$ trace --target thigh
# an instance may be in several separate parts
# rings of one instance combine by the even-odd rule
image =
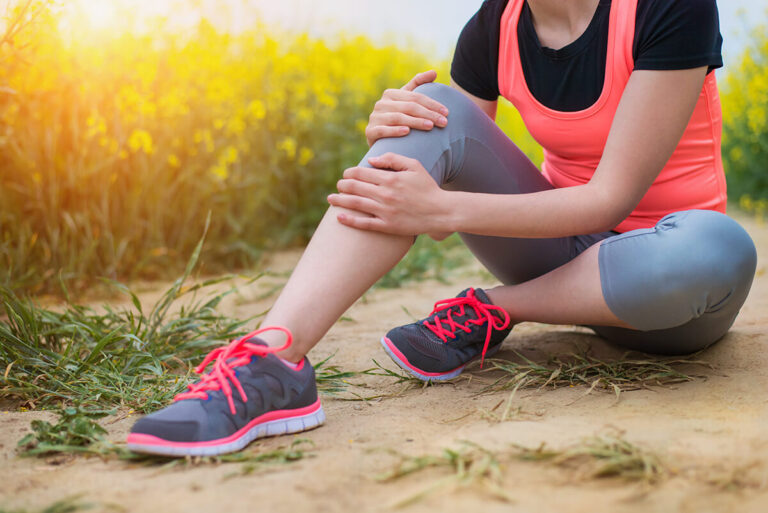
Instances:
[[[391,152],[418,159],[442,187],[449,190],[496,194],[516,194],[536,192],[553,188],[539,170],[485,113],[460,92],[441,84],[428,84],[419,87],[417,91],[432,97],[446,106],[450,112],[448,125],[444,128],[435,128],[429,131],[412,130],[406,137],[382,139],[376,142],[360,164],[369,165],[366,158]],[[460,234],[465,243],[482,264],[504,284],[516,284],[532,279],[566,263],[592,244],[614,234],[610,233],[589,236],[542,239],[522,239]]]
[[[653,228],[633,231],[607,239],[601,244],[599,258],[602,289],[607,305],[616,316],[637,330],[595,327],[596,332],[615,343],[631,349],[660,354],[683,354],[697,351],[719,340],[732,325],[749,292],[756,268],[756,250],[750,237],[738,223],[721,213],[703,210],[693,210],[669,214]]]

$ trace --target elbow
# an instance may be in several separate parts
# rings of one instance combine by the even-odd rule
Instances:
[[[630,215],[634,207],[630,206],[628,207],[625,202],[622,202],[613,194],[595,190],[587,196],[591,198],[590,206],[593,210],[591,230],[590,233],[599,233],[613,230]]]

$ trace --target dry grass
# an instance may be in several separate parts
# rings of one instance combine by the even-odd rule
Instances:
[[[603,390],[613,392],[618,400],[622,392],[649,388],[653,386],[667,386],[707,378],[704,374],[691,372],[691,368],[711,368],[711,364],[691,357],[679,359],[629,358],[625,357],[615,360],[602,360],[587,354],[574,354],[550,357],[545,363],[538,363],[516,352],[521,361],[494,359],[486,360],[485,368],[480,372],[492,374],[493,381],[483,389],[481,393],[495,392],[503,390],[539,389],[584,386],[588,387],[585,396],[595,390]]]
[[[498,500],[513,501],[513,496],[504,489],[504,470],[506,465],[515,461],[539,462],[557,466],[572,472],[575,477],[588,480],[608,478],[651,485],[658,483],[668,472],[659,457],[652,452],[628,441],[620,433],[590,437],[564,449],[547,449],[544,443],[536,448],[516,446],[494,451],[468,441],[462,442],[458,449],[447,448],[437,455],[408,456],[394,451],[388,451],[397,457],[399,461],[390,469],[376,477],[381,482],[392,482],[429,469],[442,469],[449,474],[436,479],[420,491],[397,502],[396,507],[406,506],[423,499],[435,491],[446,488],[465,488],[478,487]]]

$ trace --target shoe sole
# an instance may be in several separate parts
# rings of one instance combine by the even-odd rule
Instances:
[[[452,370],[440,373],[433,373],[421,370],[409,363],[406,357],[397,348],[388,337],[382,337],[381,343],[385,351],[398,366],[417,379],[427,382],[436,381],[446,381],[454,378],[460,375],[468,364],[481,357],[479,355],[471,359],[464,364]],[[501,343],[491,348],[486,352],[486,357],[491,357],[497,353],[501,346]]]
[[[314,405],[294,410],[285,410],[270,412],[255,419],[230,437],[204,442],[175,442],[166,440],[150,435],[139,433],[132,433],[127,437],[126,446],[131,451],[142,453],[174,457],[197,456],[211,456],[240,451],[253,441],[260,438],[301,432],[315,428],[323,424],[327,420],[319,400]]]

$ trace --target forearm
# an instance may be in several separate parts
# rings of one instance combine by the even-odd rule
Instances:
[[[445,197],[447,206],[445,224],[453,231],[499,237],[544,238],[603,232],[612,229],[628,214],[596,187],[587,183],[581,186],[556,189],[526,194],[487,194],[447,191]]]

